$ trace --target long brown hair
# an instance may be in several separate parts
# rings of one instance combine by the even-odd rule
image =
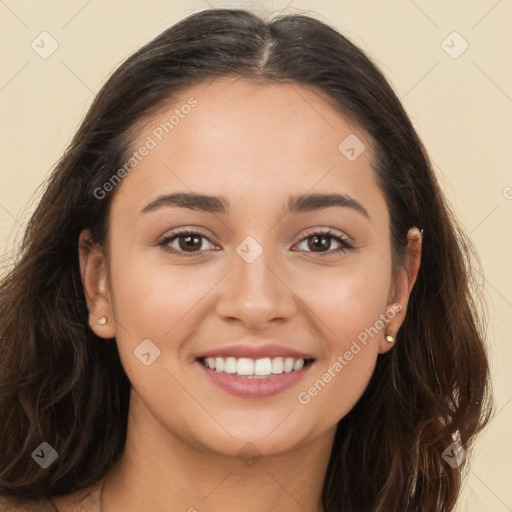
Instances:
[[[394,349],[379,356],[373,377],[359,402],[339,423],[322,495],[326,512],[397,511],[452,511],[459,493],[463,466],[451,467],[441,455],[455,440],[466,451],[489,419],[492,408],[483,324],[478,305],[470,242],[458,226],[445,201],[422,144],[395,93],[370,59],[335,29],[306,15],[283,15],[268,22],[245,10],[219,9],[199,12],[177,23],[131,56],[116,70],[97,95],[74,138],[51,175],[22,240],[18,259],[0,286],[0,494],[38,498],[71,492],[98,482],[122,453],[125,443],[130,383],[121,365],[116,345],[96,337],[88,325],[88,314],[78,264],[78,237],[83,228],[89,228],[96,243],[105,244],[112,192],[99,200],[96,192],[126,162],[135,125],[190,86],[225,76],[310,86],[370,135],[374,151],[374,168],[389,209],[392,250],[398,265],[405,252],[409,227],[423,228],[422,263]],[[30,455],[41,442],[48,442],[59,454],[52,466],[42,470]]]

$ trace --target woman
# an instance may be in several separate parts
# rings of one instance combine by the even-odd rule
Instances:
[[[26,231],[19,260],[3,282],[0,290],[1,372],[0,510],[131,510],[366,511],[450,511],[455,507],[468,449],[489,418],[491,406],[483,327],[471,294],[470,244],[450,213],[422,145],[396,95],[370,60],[336,30],[308,16],[290,15],[267,22],[246,11],[225,9],[196,13],[170,28],[123,63],[101,90],[51,178]]]

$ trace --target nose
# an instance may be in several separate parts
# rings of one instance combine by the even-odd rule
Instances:
[[[219,284],[219,293],[216,307],[216,311],[219,317],[232,321],[238,320],[249,330],[259,330],[268,327],[270,322],[278,322],[282,323],[293,317],[297,309],[297,299],[280,266],[275,260],[270,261],[269,250],[265,249],[257,259],[249,263],[237,254],[233,255],[233,268]]]

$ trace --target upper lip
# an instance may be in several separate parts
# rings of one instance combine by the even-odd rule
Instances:
[[[254,344],[241,343],[237,344],[229,345],[210,350],[201,354],[198,358],[217,357],[229,357],[258,359],[268,357],[272,358],[279,357],[288,357],[296,359],[314,359],[311,355],[292,349],[288,347],[276,344]]]

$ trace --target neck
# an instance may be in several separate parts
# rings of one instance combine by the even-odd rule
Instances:
[[[193,511],[221,510],[228,512],[243,510],[247,512],[270,512],[280,508],[289,512],[322,511],[321,499],[323,484],[334,437],[335,427],[307,445],[276,455],[264,455],[260,458],[227,456],[193,446],[170,433],[150,414],[129,414],[127,437],[124,453],[107,475],[103,486],[101,499],[103,512],[154,510],[168,510],[171,503],[174,510]]]

